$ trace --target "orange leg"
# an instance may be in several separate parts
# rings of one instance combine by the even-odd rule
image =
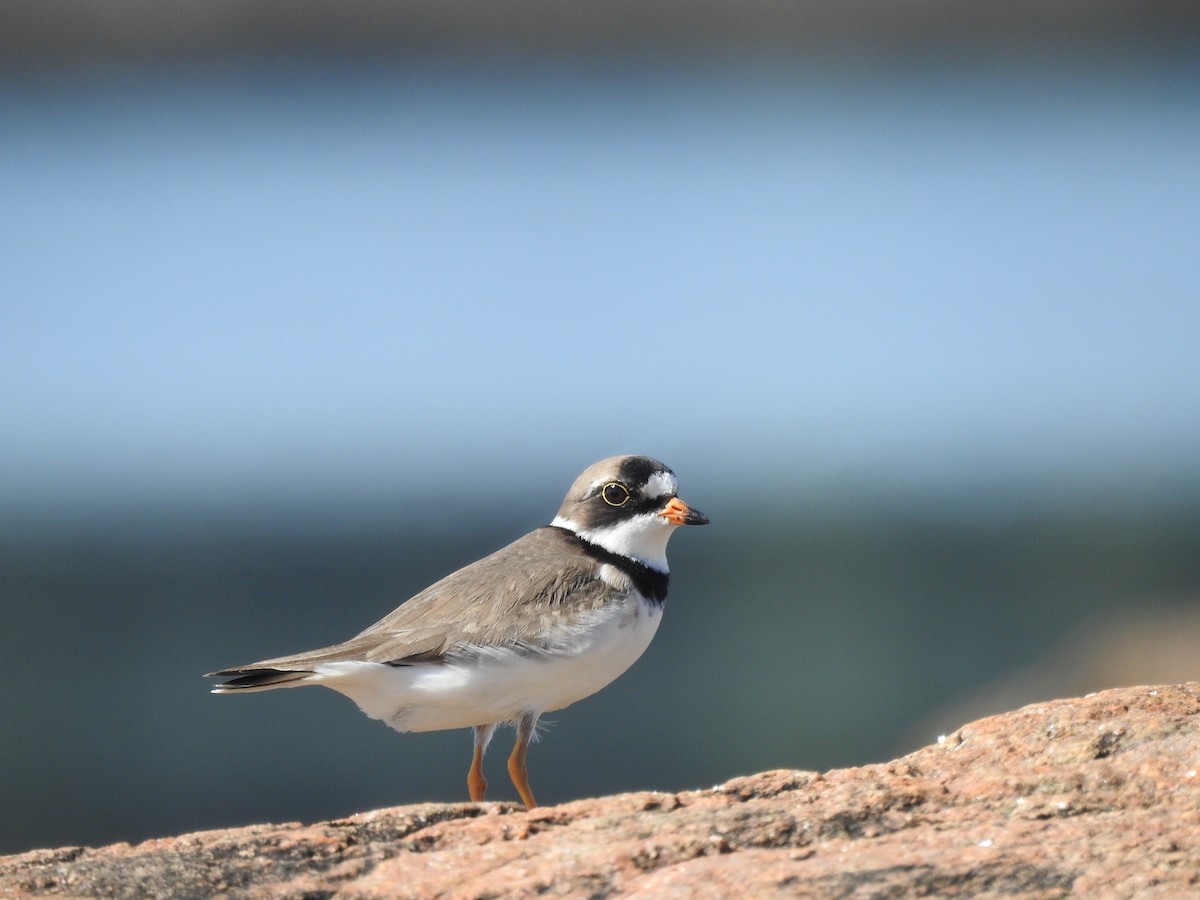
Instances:
[[[538,805],[529,786],[526,762],[526,756],[529,744],[536,728],[537,716],[527,715],[520,720],[517,730],[517,738],[507,764],[511,779],[527,809],[533,809]]]
[[[467,777],[467,782],[471,800],[475,802],[481,802],[485,799],[488,783],[483,773],[482,767],[483,757],[482,745],[476,744],[474,751],[472,764]]]
[[[472,764],[467,777],[467,782],[471,800],[475,802],[483,802],[487,789],[488,783],[483,773],[483,757],[495,729],[495,724],[475,726],[473,730],[474,738],[474,750]]]

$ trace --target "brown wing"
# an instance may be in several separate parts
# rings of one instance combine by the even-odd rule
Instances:
[[[324,648],[215,672],[217,676],[246,675],[269,669],[277,673],[308,671],[322,663],[352,659],[388,663],[437,661],[460,645],[538,647],[543,626],[552,618],[565,624],[573,617],[602,606],[613,590],[596,576],[594,563],[575,552],[570,536],[556,528],[540,528],[500,550],[447,576],[419,593],[351,640]]]

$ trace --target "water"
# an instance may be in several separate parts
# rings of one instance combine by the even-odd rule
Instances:
[[[397,736],[324,691],[223,699],[206,695],[200,672],[348,637],[431,580],[547,520],[577,471],[610,452],[650,452],[676,467],[684,496],[712,517],[713,527],[675,538],[669,615],[648,656],[608,691],[567,711],[530,759],[534,786],[548,803],[596,791],[701,786],[767,767],[819,768],[882,759],[958,725],[943,710],[1042,660],[1115,610],[1190,609],[1200,589],[1197,492],[1200,293],[1200,117],[1193,60],[1167,57],[1055,64],[677,69],[645,66],[278,65],[133,71],[0,82],[0,617],[5,738],[0,744],[0,851],[137,838],[249,821],[321,818],[388,803],[465,797],[467,734]]]

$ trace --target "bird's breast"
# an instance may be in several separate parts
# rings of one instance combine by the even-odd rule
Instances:
[[[612,602],[562,622],[550,622],[539,646],[465,646],[439,663],[399,666],[359,663],[345,677],[324,678],[322,683],[351,697],[368,714],[404,731],[431,731],[510,721],[530,712],[540,713],[561,709],[602,689],[626,671],[646,651],[661,621],[662,607],[633,592],[614,596]]]

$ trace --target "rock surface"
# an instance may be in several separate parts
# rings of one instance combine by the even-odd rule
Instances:
[[[823,897],[1016,895],[1028,897],[1200,895],[1200,683],[1132,688],[1033,705],[966,725],[940,742],[889,763],[826,772],[776,771],[735,779],[713,789],[672,794],[640,793],[585,800],[524,812],[508,804],[432,804],[386,809],[313,825],[263,825],[104,847],[40,850],[0,859],[0,896],[51,895],[121,897],[480,897],[550,895],[601,897],[620,894],[702,897],[812,896]]]

